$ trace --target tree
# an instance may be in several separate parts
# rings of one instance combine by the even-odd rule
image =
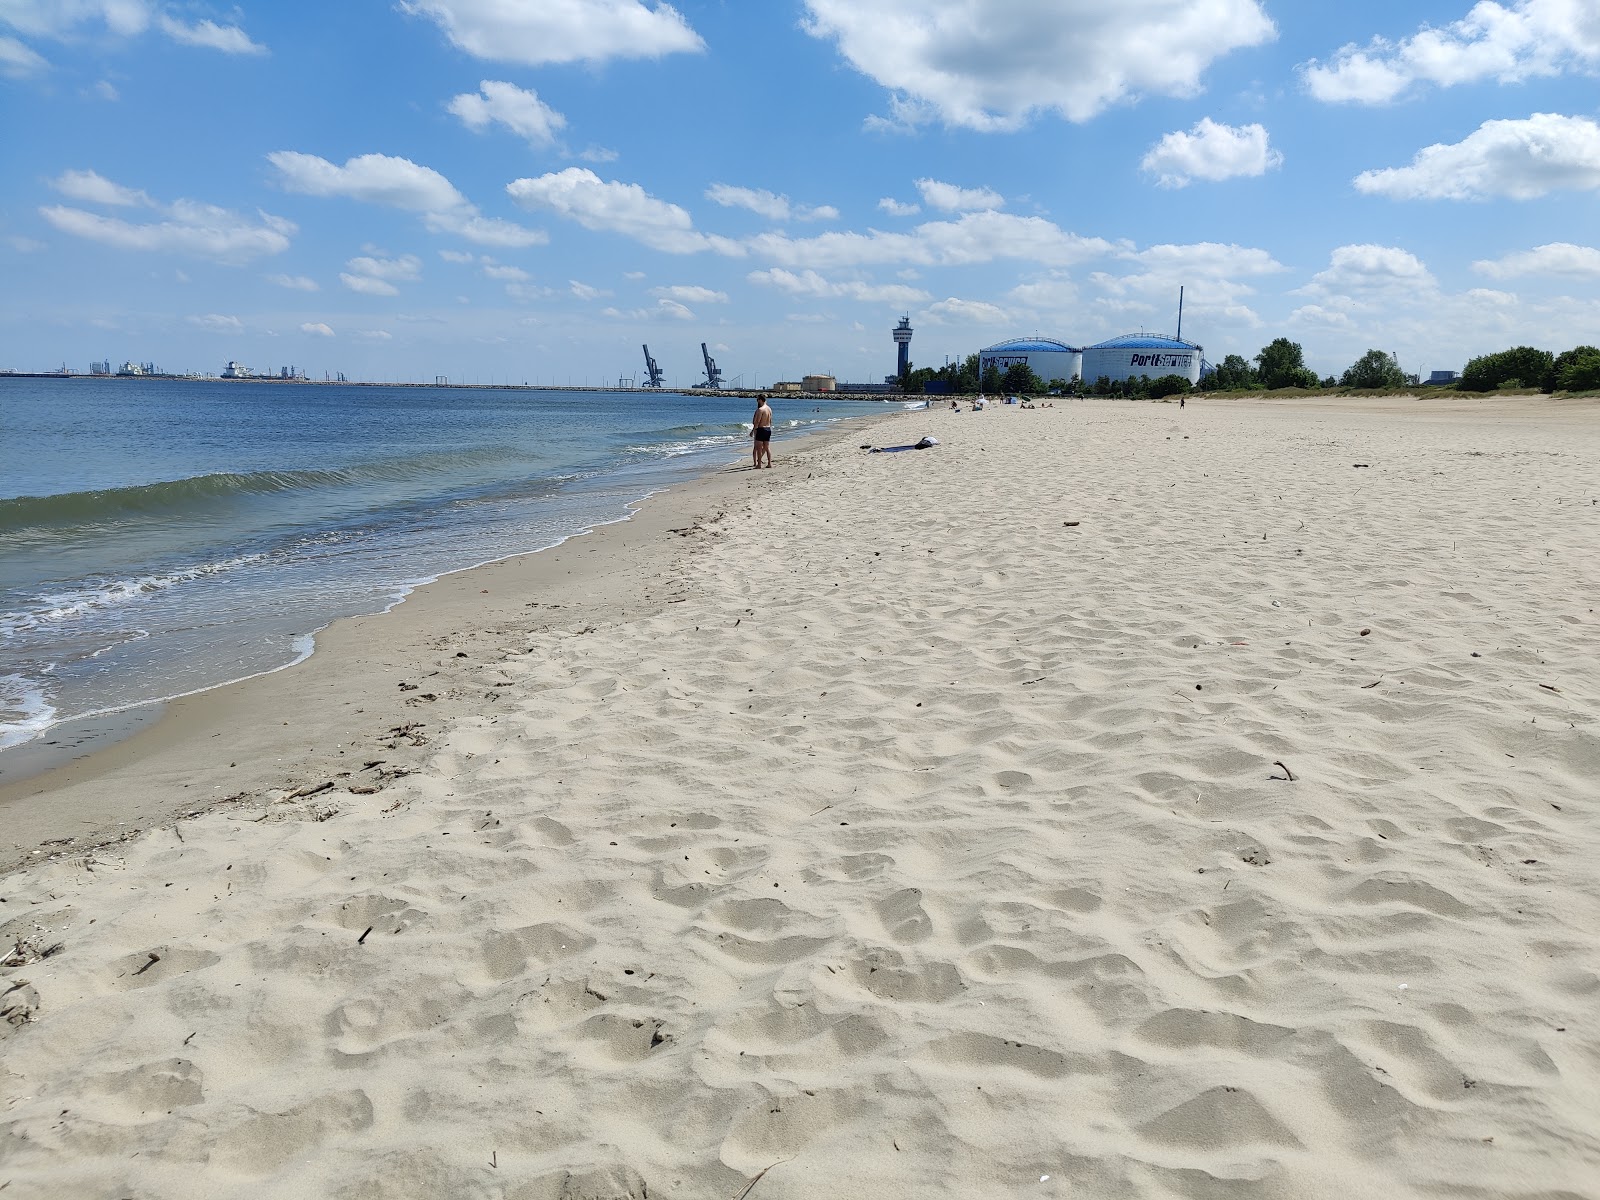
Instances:
[[[1315,373],[1305,366],[1302,346],[1285,338],[1278,338],[1262,349],[1255,360],[1259,381],[1267,389],[1293,387],[1314,388],[1320,385]]]
[[[1010,393],[1039,394],[1046,390],[1045,385],[1027,362],[1019,362],[1009,366],[1002,377],[1000,390]]]
[[[1393,354],[1370,348],[1358,361],[1345,371],[1339,381],[1340,387],[1357,389],[1372,388],[1399,388],[1405,386],[1405,375]]]
[[[1244,390],[1258,386],[1257,374],[1251,363],[1238,354],[1228,354],[1212,374],[1208,382],[1208,387],[1217,390]]]
[[[1553,366],[1554,383],[1545,390],[1586,391],[1600,389],[1600,348],[1584,345],[1564,352],[1556,357]]]
[[[1183,394],[1191,391],[1191,383],[1186,376],[1175,374],[1169,374],[1149,381],[1148,395],[1152,398],[1158,399],[1175,394]]]
[[[1556,362],[1551,352],[1523,346],[1474,358],[1465,365],[1457,386],[1464,391],[1485,392],[1508,387],[1549,387]]]

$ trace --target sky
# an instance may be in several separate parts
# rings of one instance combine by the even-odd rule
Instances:
[[[152,361],[169,372],[220,372],[228,361],[369,380],[605,384],[642,376],[645,342],[675,387],[698,381],[704,341],[730,381],[753,387],[820,371],[850,382],[878,382],[896,366],[891,327],[909,314],[914,364],[932,367],[1008,338],[1041,334],[1082,346],[1127,332],[1175,333],[1183,286],[1182,334],[1215,362],[1290,337],[1320,374],[1337,374],[1372,347],[1396,354],[1406,372],[1459,369],[1469,357],[1525,343],[1555,351],[1600,340],[1600,0],[1347,0],[1339,5],[1266,0],[545,0],[0,0],[0,369],[85,371],[93,359]]]

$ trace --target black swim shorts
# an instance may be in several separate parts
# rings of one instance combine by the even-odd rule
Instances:
[[[772,432],[771,427],[756,427],[754,430],[755,439],[759,442],[765,442],[770,441]]]

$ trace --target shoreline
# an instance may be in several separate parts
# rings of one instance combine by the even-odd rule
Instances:
[[[9,831],[0,849],[0,878],[26,863],[59,854],[79,854],[161,823],[272,788],[286,770],[297,776],[342,771],[340,748],[368,733],[417,719],[418,707],[397,690],[404,674],[430,679],[447,663],[422,664],[438,644],[467,621],[468,631],[460,635],[464,645],[486,634],[513,636],[519,619],[540,630],[560,623],[539,609],[584,613],[603,619],[658,610],[666,602],[650,590],[678,556],[673,529],[693,527],[707,510],[738,498],[744,481],[758,488],[786,477],[782,466],[758,483],[744,464],[709,466],[702,473],[628,504],[629,514],[549,546],[464,568],[415,587],[387,610],[336,620],[315,633],[311,654],[285,666],[172,699],[61,723],[42,738],[6,750],[24,765],[13,778],[0,778],[0,823]],[[844,442],[904,413],[899,409],[850,421],[848,427],[804,433],[779,443],[789,447],[777,463]],[[306,697],[323,697],[358,678],[371,700],[302,719]],[[94,802],[96,787],[115,775],[132,794],[114,802]],[[224,757],[201,748],[223,737],[235,748]],[[595,582],[618,586],[618,594],[596,599]],[[318,719],[336,719],[335,729],[316,728]],[[47,811],[40,799],[54,796],[59,806]],[[272,715],[265,721],[251,719],[256,710]],[[197,794],[192,778],[207,778]]]

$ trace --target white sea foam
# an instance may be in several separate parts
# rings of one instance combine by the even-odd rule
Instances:
[[[31,608],[0,614],[0,644],[27,633],[73,621],[99,611],[124,605],[194,580],[216,575],[264,560],[265,555],[251,554],[205,564],[179,571],[140,576],[130,579],[97,581],[59,593],[48,593],[37,596]]]
[[[26,742],[38,736],[53,724],[56,710],[49,702],[44,691],[36,682],[18,674],[0,675],[0,750]]]

